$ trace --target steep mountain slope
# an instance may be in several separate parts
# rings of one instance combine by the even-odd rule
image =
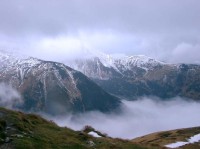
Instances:
[[[11,55],[0,53],[0,82],[4,82],[10,84],[21,93],[24,100],[24,104],[22,108],[27,111],[43,111],[52,114],[63,114],[69,112],[81,112],[93,110],[99,110],[105,112],[113,110],[120,105],[120,101],[116,97],[112,96],[106,92],[93,82],[81,73],[70,68],[60,63],[45,61],[33,58],[26,58],[18,57]]]
[[[128,97],[129,99],[137,97],[137,96],[150,95],[158,96],[162,98],[168,98],[176,96],[180,96],[184,97],[191,98],[198,100],[200,99],[200,65],[172,64],[167,64],[145,56],[140,55],[136,56],[117,58],[112,58],[111,56],[97,57],[77,60],[70,66],[73,68],[80,71],[89,77],[93,80],[99,85],[107,91],[111,93],[119,96]]]
[[[114,139],[104,136],[96,138],[91,136],[87,132],[83,131],[74,131],[65,127],[65,128],[58,127],[54,122],[45,120],[39,116],[31,114],[23,114],[22,112],[18,112],[7,110],[3,108],[0,108],[0,148],[5,149],[36,149],[34,148],[43,149],[95,149],[93,148],[100,149],[144,149],[146,148],[135,144],[130,141],[118,139]]]

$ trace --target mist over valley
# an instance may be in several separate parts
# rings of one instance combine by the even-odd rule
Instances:
[[[144,0],[114,0],[103,0],[99,1],[87,0],[37,0],[33,1],[27,0],[0,0],[0,148],[25,148],[29,149],[40,148],[54,149],[71,148],[125,149],[147,149],[174,148],[178,147],[184,149],[199,148],[200,142],[200,51],[200,1],[196,0],[156,0],[152,1]]]

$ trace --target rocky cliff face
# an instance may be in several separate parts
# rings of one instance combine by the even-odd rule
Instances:
[[[109,56],[101,57],[96,57],[88,59],[76,60],[71,66],[75,69],[80,71],[89,77],[93,80],[99,85],[107,91],[113,94],[120,96],[126,97],[130,99],[133,99],[138,96],[149,95],[157,96],[163,98],[168,98],[176,96],[180,96],[200,100],[200,65],[175,64],[170,64],[164,63],[148,57],[139,55],[140,56],[136,56],[117,58],[113,58]]]
[[[38,59],[32,58],[24,58],[11,55],[7,54],[0,53],[0,82],[4,82],[11,85],[21,93],[24,101],[23,109],[27,111],[43,111],[52,114],[63,114],[69,112],[81,112],[93,110],[99,110],[105,112],[111,111],[116,108],[120,105],[120,101],[115,97],[109,94],[102,89],[92,81],[81,73],[70,68],[61,63],[52,62],[48,61],[43,61]]]

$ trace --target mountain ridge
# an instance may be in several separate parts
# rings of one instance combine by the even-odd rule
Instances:
[[[119,99],[109,94],[102,89],[87,77],[81,73],[61,63],[54,62],[50,61],[45,61],[34,58],[19,58],[12,55],[0,54],[0,61],[2,64],[0,68],[0,81],[11,85],[21,93],[24,100],[24,105],[23,109],[29,111],[42,111],[53,114],[60,113],[67,113],[71,111],[76,112],[81,112],[95,110],[99,110],[105,112],[111,111],[118,107],[121,103]]]
[[[151,95],[156,96],[163,98],[171,98],[176,96],[180,96],[197,100],[200,100],[200,93],[199,95],[200,88],[198,87],[200,84],[200,65],[192,64],[171,64],[162,62],[149,57],[143,56],[138,56],[127,57],[117,58],[111,58],[110,56],[106,56],[104,59],[96,57],[90,58],[85,59],[75,60],[71,67],[83,73],[90,78],[104,89],[110,93],[115,95],[134,99],[140,96],[147,96]],[[105,59],[108,59],[108,61],[105,65]]]

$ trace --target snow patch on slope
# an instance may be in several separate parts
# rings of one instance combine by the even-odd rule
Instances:
[[[196,134],[198,135],[195,135],[189,138],[187,142],[178,142],[166,145],[165,146],[165,147],[172,148],[177,148],[188,144],[192,144],[196,142],[199,142],[200,140],[200,134]]]
[[[189,139],[187,140],[191,143],[199,142],[200,140],[200,134],[196,134],[198,135],[195,135]]]
[[[97,132],[92,131],[88,133],[90,135],[94,137],[102,137],[96,133]]]

